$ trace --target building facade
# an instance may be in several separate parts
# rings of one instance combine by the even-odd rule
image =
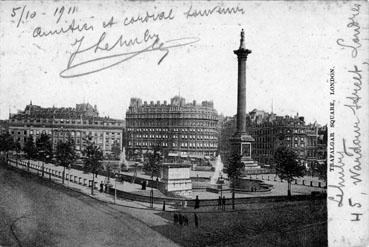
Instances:
[[[300,158],[308,168],[318,161],[323,160],[326,156],[324,158],[324,150],[326,150],[326,144],[319,134],[320,127],[316,124],[306,124],[303,117],[297,115],[295,116],[278,116],[273,113],[269,113],[255,109],[247,115],[247,131],[255,140],[252,149],[252,157],[262,166],[274,166],[274,153],[279,146],[285,146],[290,147],[298,154]],[[226,141],[226,136],[233,132],[229,129],[235,129],[235,118],[229,118],[223,125],[221,137],[223,141]],[[220,152],[223,156],[227,156],[228,148],[227,144],[222,144],[223,147]]]
[[[128,109],[126,113],[127,141],[127,152],[129,157],[141,152],[144,153],[152,149],[156,146],[160,146],[170,156],[193,157],[197,158],[206,157],[215,157],[218,146],[218,140],[217,129],[218,115],[211,101],[203,101],[200,105],[194,101],[191,103],[186,103],[184,97],[176,96],[171,99],[169,105],[165,100],[163,103],[157,102],[155,105],[152,100],[149,105],[146,101],[142,103],[142,100],[138,98],[132,98]]]
[[[8,120],[0,120],[0,135],[2,135],[9,132],[8,129]]]
[[[99,117],[96,105],[94,107],[87,103],[81,104],[77,104],[75,108],[55,108],[57,107],[45,108],[32,104],[32,102],[26,106],[24,111],[20,111],[16,114],[9,115],[9,133],[14,137],[14,141],[18,141],[23,147],[28,136],[32,136],[35,140],[42,134],[47,134],[50,136],[54,150],[59,140],[70,138],[74,140],[76,152],[80,152],[89,140],[98,145],[105,154],[110,153],[113,144],[117,142],[122,149],[124,121],[105,117]]]

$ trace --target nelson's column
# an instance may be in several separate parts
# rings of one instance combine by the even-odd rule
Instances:
[[[246,131],[246,63],[247,57],[251,52],[251,50],[246,49],[245,44],[244,31],[242,28],[241,35],[240,45],[239,49],[233,52],[237,55],[238,63],[238,82],[237,115],[236,132],[230,139],[232,147],[232,153],[241,155],[241,160],[246,170],[251,169],[258,169],[261,167],[251,158],[251,147],[254,140]]]

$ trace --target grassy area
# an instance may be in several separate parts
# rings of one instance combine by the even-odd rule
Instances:
[[[246,206],[242,211],[228,212],[204,212],[198,213],[199,221],[199,228],[194,227],[194,214],[190,210],[181,212],[189,218],[189,226],[170,225],[155,227],[156,230],[165,236],[184,246],[315,246],[327,246],[327,212],[325,199],[313,202],[304,201],[302,202],[286,202],[252,205]],[[173,213],[167,212],[162,212],[161,216],[170,220],[173,220]],[[212,207],[208,210],[214,210]]]

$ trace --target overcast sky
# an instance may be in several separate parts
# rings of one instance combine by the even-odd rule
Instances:
[[[247,59],[247,112],[256,109],[271,111],[272,103],[275,113],[283,115],[304,115],[309,122],[317,121],[322,124],[327,122],[328,107],[326,98],[328,90],[327,83],[330,68],[336,64],[334,48],[340,27],[344,27],[346,20],[337,18],[348,8],[342,8],[343,3],[295,2],[225,2],[218,6],[229,7],[238,7],[244,9],[244,14],[223,15],[213,14],[207,17],[187,18],[184,13],[192,6],[190,2],[113,3],[104,5],[92,1],[65,5],[66,9],[58,24],[54,15],[56,7],[62,8],[62,3],[44,1],[42,5],[36,2],[28,2],[18,29],[17,26],[24,3],[1,2],[0,77],[1,88],[0,95],[0,119],[7,118],[9,110],[13,113],[22,108],[32,100],[33,104],[49,107],[73,106],[77,103],[86,102],[97,105],[100,114],[123,119],[131,97],[139,97],[147,101],[168,100],[179,93],[189,101],[213,100],[218,112],[228,116],[236,114],[237,88],[237,60],[233,50],[238,49],[241,28],[245,29],[246,45],[252,52]],[[141,54],[121,64],[97,73],[73,78],[60,78],[59,73],[66,68],[71,53],[77,48],[71,45],[75,40],[85,36],[81,47],[87,47],[96,43],[104,30],[107,34],[105,40],[112,44],[122,35],[126,38],[142,37],[146,29],[159,35],[161,41],[194,36],[200,40],[196,43],[171,49],[159,66],[157,63],[164,53],[157,51]],[[33,30],[39,26],[44,30],[67,28],[73,18],[82,26],[84,22],[94,26],[94,31],[70,32],[64,34],[32,38]],[[124,18],[138,15],[145,16],[147,10],[153,14],[164,10],[167,15],[172,7],[173,20],[122,25]],[[135,46],[128,48],[124,47],[115,49],[109,53],[100,51],[95,54],[90,53],[79,57],[80,61],[107,54],[113,54],[140,49],[144,46]],[[217,2],[194,2],[191,9],[211,9],[216,6]],[[109,20],[112,15],[116,24],[103,30],[101,22]],[[75,14],[65,14],[70,6],[78,6]],[[27,11],[36,11],[36,15],[33,19],[25,18]],[[12,9],[16,7],[21,7],[12,18]]]

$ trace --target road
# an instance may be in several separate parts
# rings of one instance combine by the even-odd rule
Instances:
[[[125,209],[102,203],[80,193],[68,190],[59,185],[48,182],[36,177],[7,170],[0,166],[0,246],[120,246],[175,246],[176,244],[153,230],[149,226],[128,214]]]

